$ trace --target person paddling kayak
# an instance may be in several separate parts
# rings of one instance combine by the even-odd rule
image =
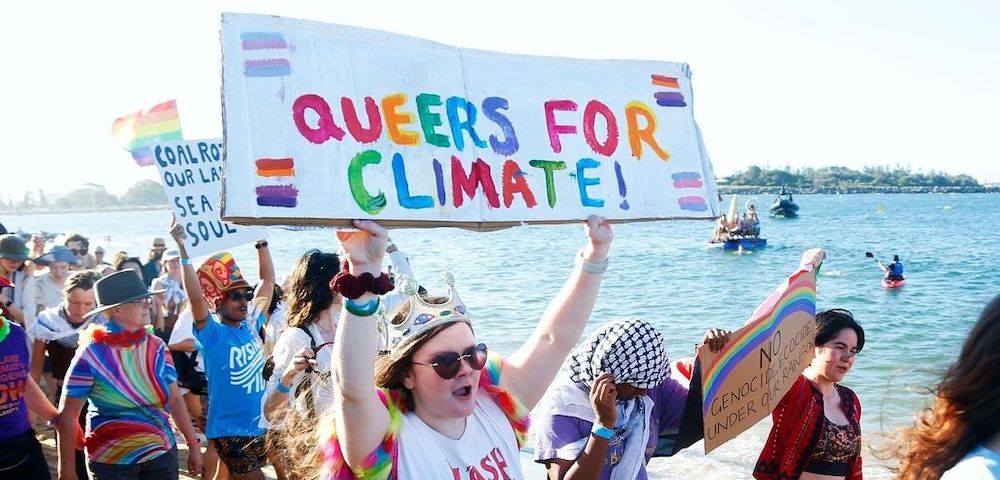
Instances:
[[[905,279],[903,274],[904,268],[902,263],[899,259],[899,255],[893,255],[893,263],[885,267],[880,261],[879,264],[885,274],[885,279],[891,281],[901,281]]]

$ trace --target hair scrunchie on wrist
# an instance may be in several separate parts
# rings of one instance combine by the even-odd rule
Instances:
[[[355,299],[359,298],[367,292],[371,292],[377,295],[384,295],[394,288],[393,282],[389,278],[387,274],[383,273],[377,277],[367,272],[357,276],[351,275],[348,271],[348,265],[345,263],[342,270],[333,278],[330,284],[331,289],[350,299]]]

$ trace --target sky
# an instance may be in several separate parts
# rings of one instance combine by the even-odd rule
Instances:
[[[384,30],[416,36],[456,46],[511,53],[597,59],[637,59],[688,63],[693,71],[694,111],[717,176],[726,176],[752,165],[775,167],[900,165],[924,172],[966,173],[987,184],[1000,182],[1000,2],[903,0],[815,2],[805,1],[579,1],[510,0],[503,2],[440,1],[428,2],[346,1],[205,1],[140,2],[111,0],[98,2],[8,2],[0,8],[0,37],[5,47],[5,76],[0,90],[4,143],[2,195],[19,199],[25,190],[63,193],[86,183],[102,184],[117,195],[141,179],[158,179],[155,167],[139,168],[111,137],[110,126],[115,118],[169,99],[177,99],[184,136],[189,139],[222,137],[219,25],[221,12],[263,13]]]

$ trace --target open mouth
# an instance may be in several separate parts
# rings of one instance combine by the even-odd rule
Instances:
[[[459,397],[463,397],[463,398],[471,396],[472,389],[470,384],[470,386],[468,386],[462,387],[454,391],[453,392],[454,395]]]

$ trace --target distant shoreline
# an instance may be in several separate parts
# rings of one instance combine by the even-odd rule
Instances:
[[[864,194],[868,193],[901,194],[948,193],[1000,193],[1000,186],[979,186],[975,187],[965,186],[948,187],[932,186],[908,186],[904,187],[884,186],[853,186],[845,187],[800,188],[785,187],[786,191],[796,194]],[[67,209],[49,208],[17,211],[11,210],[0,210],[0,215],[56,214],[63,213],[80,213],[159,210],[169,210],[170,206],[166,204],[158,205],[127,206],[121,205],[110,207],[90,208],[86,207]],[[783,187],[778,186],[720,185],[718,189],[719,194],[724,195],[739,194],[748,195],[778,194]]]
[[[952,193],[1000,193],[1000,186],[844,186],[840,187],[797,188],[793,187],[784,187],[786,191],[796,194],[868,194],[873,193],[896,194]],[[778,194],[783,187],[779,186],[726,185],[725,185],[718,185],[719,194]]]

